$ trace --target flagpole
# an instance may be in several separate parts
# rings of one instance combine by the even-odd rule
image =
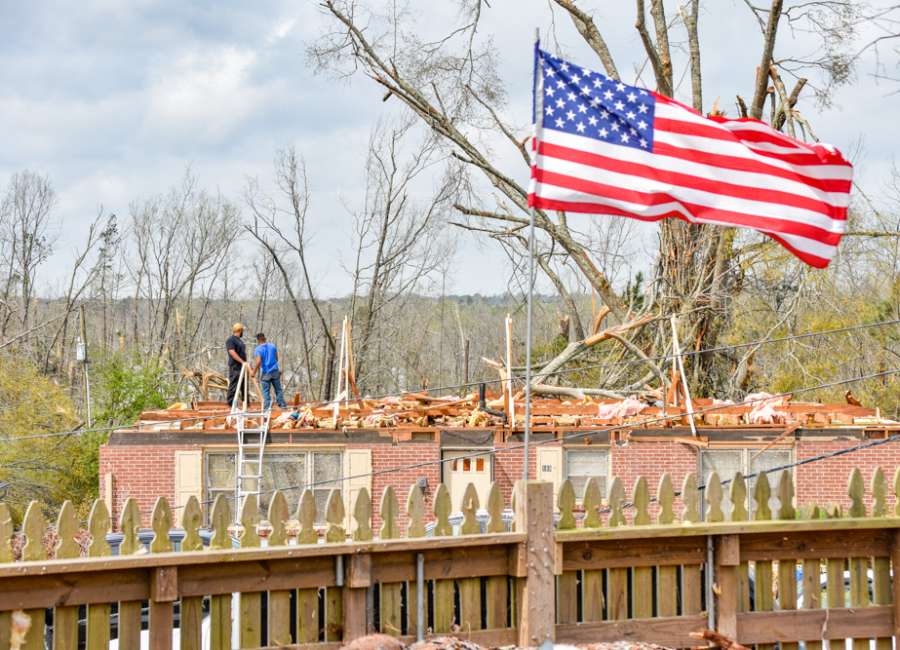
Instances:
[[[531,365],[533,330],[533,298],[535,279],[535,208],[533,205],[529,211],[528,264],[528,284],[527,307],[526,336],[526,350],[524,435],[523,454],[523,479],[527,481],[529,477],[529,463],[531,424],[531,406],[532,390],[531,383],[532,369]],[[540,40],[539,28],[535,28],[535,62],[533,90],[534,157],[536,162],[538,139],[543,112],[542,66],[540,60],[539,44]]]

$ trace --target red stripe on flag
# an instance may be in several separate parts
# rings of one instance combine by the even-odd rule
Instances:
[[[663,155],[680,159],[732,170],[765,174],[802,183],[823,191],[849,193],[852,185],[851,181],[838,179],[819,179],[798,173],[773,165],[752,159],[679,147],[666,143],[656,141],[653,146],[653,154]]]
[[[587,152],[541,141],[539,151],[544,155],[601,169],[658,181],[669,184],[736,198],[791,206],[821,213],[833,219],[846,220],[846,208],[837,207],[828,203],[788,192],[747,186],[676,172]]]
[[[691,214],[701,220],[709,220],[732,225],[799,236],[834,246],[840,241],[841,235],[807,223],[724,210],[681,200],[666,192],[641,192],[538,169],[536,175],[536,181],[593,195],[602,198],[610,198],[649,207],[672,202],[681,205]]]
[[[537,196],[532,193],[529,197],[529,205],[541,209],[578,213],[597,214],[626,217],[646,222],[654,222],[669,218],[677,218],[685,222],[692,223],[681,212],[673,211],[657,216],[644,216],[621,209],[615,206],[601,205],[594,203],[575,202],[550,199]],[[788,243],[780,236],[770,233],[761,233],[776,241],[794,255],[806,263],[816,268],[826,268],[831,260],[820,257],[798,249]]]

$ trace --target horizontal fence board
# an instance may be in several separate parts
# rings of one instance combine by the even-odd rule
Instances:
[[[4,579],[0,591],[0,611],[23,609],[81,605],[93,603],[108,603],[114,600],[131,601],[148,600],[150,593],[150,580],[148,571],[129,569],[131,570],[97,573],[84,572],[62,576],[33,576]]]
[[[78,560],[55,560],[0,563],[0,579],[19,576],[39,576],[133,568],[144,569],[169,566],[229,564],[319,557],[333,557],[337,555],[352,555],[360,553],[388,553],[400,551],[424,552],[430,549],[440,549],[519,544],[525,541],[525,535],[520,533],[498,533],[493,534],[452,537],[433,537],[406,539],[396,539],[364,543],[354,542],[224,550],[210,550],[199,553],[170,552],[139,555],[86,558]]]
[[[441,549],[424,552],[424,576],[425,580],[508,575],[510,550],[505,544],[475,548]],[[416,579],[416,554],[408,552],[372,555],[371,578],[372,582],[393,582],[412,581]]]
[[[268,562],[241,563],[220,567],[211,566],[183,567],[179,569],[179,596],[196,596],[245,592],[254,592],[326,587],[330,587],[336,585],[335,561],[333,557],[280,560]]]
[[[801,559],[817,559],[847,555],[850,549],[855,557],[886,557],[890,555],[890,548],[893,532],[889,530],[846,530],[838,537],[822,535],[818,532],[783,532],[741,536],[740,545],[740,561],[790,560]]]
[[[706,538],[688,538],[658,539],[642,540],[638,539],[625,541],[613,540],[584,541],[575,543],[563,543],[563,571],[656,566],[691,564],[703,562],[706,558]]]
[[[807,641],[823,639],[868,638],[891,636],[893,632],[893,615],[891,606],[870,606],[870,607],[809,610],[792,610],[765,612],[741,613],[737,614],[738,630],[738,641],[743,644],[774,643],[781,641]]]
[[[777,521],[743,521],[681,525],[657,524],[641,526],[621,526],[610,528],[575,529],[571,530],[555,531],[556,541],[566,542],[614,539],[636,539],[717,535],[772,532],[779,533],[818,531],[837,531],[867,529],[900,529],[900,517],[886,517],[884,518],[855,518]]]
[[[625,641],[660,644],[669,647],[693,647],[699,645],[698,639],[690,637],[690,632],[699,632],[707,627],[707,620],[705,615],[689,615],[689,616],[641,619],[574,624],[556,624],[556,643],[591,643]]]

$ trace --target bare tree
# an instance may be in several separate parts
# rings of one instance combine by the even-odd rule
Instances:
[[[451,154],[489,182],[492,192],[473,191],[470,202],[457,204],[458,211],[487,223],[476,228],[511,248],[522,251],[521,229],[528,223],[527,190],[513,179],[516,173],[502,168],[498,153],[484,144],[488,132],[508,143],[524,164],[530,164],[526,145],[528,132],[503,120],[504,88],[495,73],[497,55],[487,38],[479,37],[479,18],[490,6],[481,0],[465,0],[460,23],[446,27],[445,36],[432,42],[422,42],[409,16],[392,8],[380,13],[373,4],[348,0],[322,0],[323,10],[334,19],[332,28],[310,50],[311,58],[321,67],[344,75],[359,70],[386,89],[384,99],[397,98],[445,143]],[[795,107],[803,89],[812,85],[806,74],[815,74],[821,89],[847,81],[853,61],[838,54],[850,47],[866,20],[883,19],[896,7],[849,1],[774,0],[761,8],[746,0],[752,17],[760,23],[760,64],[750,87],[750,107],[741,96],[737,100],[742,113],[761,118],[767,102],[773,108],[767,117],[775,126],[813,137],[808,122]],[[679,316],[683,347],[696,350],[715,345],[728,321],[730,301],[740,291],[748,260],[759,244],[755,238],[747,242],[730,229],[691,225],[671,218],[660,223],[658,251],[648,307]],[[636,0],[634,25],[644,49],[645,62],[634,61],[638,70],[648,64],[659,92],[674,95],[681,77],[673,52],[677,46],[686,52],[685,72],[690,81],[691,102],[697,111],[704,110],[700,19],[702,2],[693,0],[676,4],[657,0]],[[624,300],[601,270],[585,238],[572,231],[565,214],[536,210],[535,221],[542,234],[537,248],[546,252],[540,267],[558,289],[560,277],[546,254],[561,255],[566,266],[572,264],[621,321],[626,311]],[[550,6],[570,17],[576,31],[596,54],[607,75],[619,79],[621,69],[604,36],[605,23],[574,0],[551,0]],[[777,50],[778,35],[785,22],[792,31],[807,30],[819,37],[821,48],[813,58],[790,58]],[[711,357],[702,356],[692,367],[695,381],[707,386],[717,383]],[[657,326],[650,349],[663,352],[668,344],[668,327]],[[783,85],[782,73],[797,79],[790,92]]]
[[[355,345],[357,380],[364,386],[365,370],[377,379],[369,384],[378,392],[385,388],[378,378],[385,375],[375,362],[381,359],[384,345],[383,327],[392,318],[414,291],[423,289],[422,283],[451,255],[449,238],[440,236],[440,226],[456,195],[460,180],[457,165],[450,165],[429,199],[423,203],[413,199],[414,184],[424,173],[441,164],[433,137],[404,156],[403,146],[412,129],[408,121],[393,128],[376,128],[370,139],[366,171],[367,184],[364,205],[355,215],[355,255],[351,301],[351,312],[358,341]]]
[[[192,348],[202,317],[225,267],[232,261],[230,254],[240,232],[238,208],[220,196],[213,196],[198,188],[196,180],[188,171],[181,184],[167,194],[131,205],[131,238],[135,255],[130,270],[135,288],[134,329],[138,340],[139,299],[147,301],[149,326],[145,330],[155,338],[148,347],[161,355],[166,351],[173,366],[183,350]],[[199,314],[195,313],[194,298],[204,297]]]
[[[2,271],[2,303],[0,307],[0,335],[5,334],[14,315],[18,314],[17,322],[25,330],[32,324],[31,320],[37,271],[52,253],[54,240],[51,231],[51,211],[55,202],[55,193],[48,178],[29,171],[23,171],[12,175],[0,207],[0,267]]]
[[[300,328],[302,353],[307,375],[307,393],[317,392],[321,399],[331,394],[332,372],[336,351],[332,320],[326,316],[322,301],[318,297],[313,284],[306,248],[308,244],[307,221],[310,204],[310,195],[305,164],[292,147],[278,152],[275,164],[276,196],[264,193],[257,179],[250,180],[245,191],[245,201],[250,211],[251,220],[243,227],[266,251],[281,277]],[[320,336],[324,341],[326,354],[320,386],[315,387],[313,381],[313,354]],[[312,309],[312,316],[306,314],[304,297]],[[300,281],[299,287],[294,280],[293,270],[298,270]],[[318,336],[312,331],[311,320],[318,324]]]

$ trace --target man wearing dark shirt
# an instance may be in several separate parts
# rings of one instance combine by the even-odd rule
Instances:
[[[235,323],[232,328],[232,334],[226,341],[225,345],[228,358],[228,385],[227,402],[229,405],[233,404],[237,388],[238,381],[242,367],[246,364],[247,358],[245,345],[241,338],[243,334],[244,328],[241,323]],[[247,395],[248,391],[249,373],[244,378],[242,388],[242,392]]]

